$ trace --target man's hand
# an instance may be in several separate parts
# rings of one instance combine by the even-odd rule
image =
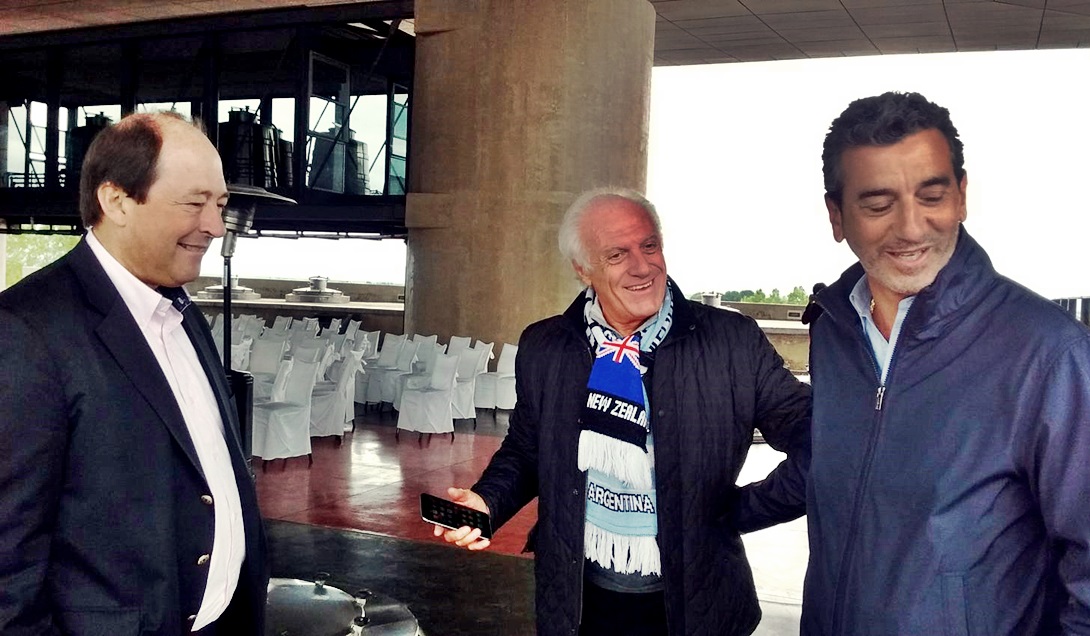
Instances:
[[[435,524],[434,529],[434,535],[438,537],[442,536],[445,541],[473,551],[483,550],[489,547],[491,543],[489,539],[480,538],[481,530],[465,526],[452,531]],[[449,498],[456,503],[485,513],[490,514],[488,507],[480,496],[471,490],[451,487],[447,491]]]

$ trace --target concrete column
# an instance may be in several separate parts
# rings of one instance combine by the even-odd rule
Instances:
[[[406,333],[439,334],[441,341],[454,334],[513,344],[527,324],[564,310],[581,286],[557,249],[556,232],[564,209],[585,189],[608,185],[645,189],[655,12],[647,0],[415,0],[416,64],[406,220],[409,231],[406,285]]]

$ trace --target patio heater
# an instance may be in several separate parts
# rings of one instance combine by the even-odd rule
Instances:
[[[296,204],[293,199],[270,193],[262,187],[229,183],[228,188],[230,196],[223,212],[223,219],[226,231],[223,239],[221,251],[224,261],[223,290],[223,363],[234,397],[239,417],[239,434],[247,464],[250,462],[253,406],[253,377],[248,372],[232,370],[231,359],[232,314],[231,304],[234,288],[232,281],[231,262],[236,245],[238,235],[247,233],[252,227],[258,202],[282,204]]]

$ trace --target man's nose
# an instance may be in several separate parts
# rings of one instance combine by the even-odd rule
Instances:
[[[916,201],[909,201],[901,208],[901,212],[898,216],[897,227],[898,238],[908,241],[921,241],[927,234],[927,210]]]
[[[648,275],[651,271],[651,260],[649,256],[639,249],[629,252],[629,273],[636,276],[643,276]]]
[[[204,206],[201,215],[201,220],[200,231],[210,235],[215,238],[223,237],[225,233],[225,227],[222,216],[222,211],[215,201],[211,201]]]

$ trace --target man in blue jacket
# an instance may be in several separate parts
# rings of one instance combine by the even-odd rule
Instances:
[[[846,241],[860,261],[815,298],[823,312],[812,326],[811,370],[814,393],[812,469],[808,486],[808,520],[811,552],[804,593],[803,636],[1090,634],[1090,333],[1057,306],[996,273],[986,253],[965,231],[967,181],[961,142],[946,110],[913,93],[888,93],[855,101],[833,122],[824,144],[825,199],[835,240]]]
[[[535,540],[537,636],[733,636],[753,633],[761,614],[740,534],[799,517],[805,508],[805,474],[809,451],[809,388],[793,378],[754,320],[688,300],[667,274],[659,219],[652,204],[635,192],[613,189],[587,192],[572,204],[560,227],[560,248],[586,287],[563,314],[532,324],[522,335],[516,361],[516,401],[508,435],[473,488],[448,491],[457,502],[491,513],[494,527],[501,525],[535,497],[539,498]],[[788,457],[764,481],[738,489],[734,487],[756,429]],[[477,529],[463,528],[443,532],[444,540],[476,551],[489,545]]]

